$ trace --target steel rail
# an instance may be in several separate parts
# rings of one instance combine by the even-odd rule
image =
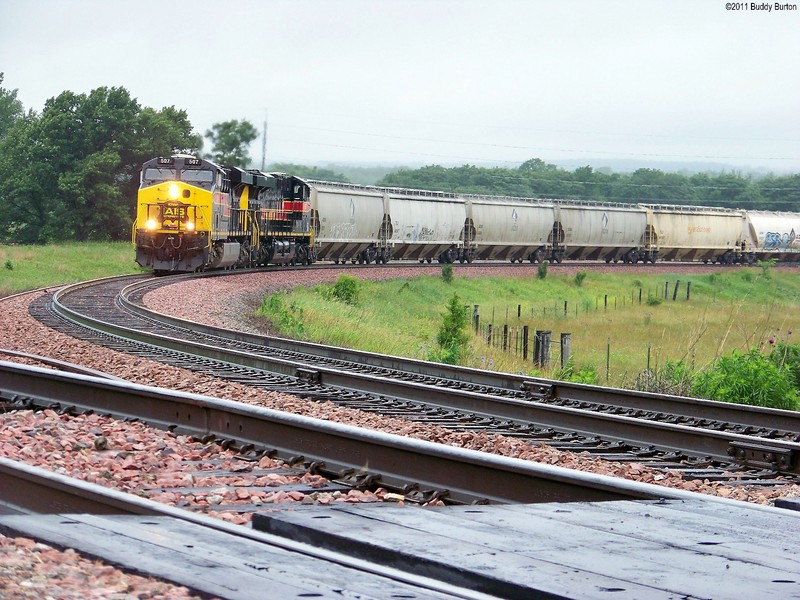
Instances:
[[[53,296],[53,307],[64,317],[104,333],[158,347],[237,365],[297,378],[310,383],[427,403],[497,418],[509,419],[551,427],[555,429],[624,440],[631,443],[711,457],[723,461],[736,461],[747,466],[772,469],[785,473],[800,474],[800,443],[768,439],[722,431],[713,431],[682,425],[583,410],[560,405],[497,397],[487,393],[479,393],[355,372],[320,366],[307,367],[294,361],[248,351],[227,349],[125,327],[88,317],[62,304],[59,299],[67,287]],[[591,386],[580,386],[584,394],[605,393],[609,391]],[[537,390],[544,384],[535,382]]]
[[[606,500],[639,498],[684,497],[687,492],[433,443],[200,395],[172,391],[0,361],[0,389],[5,399],[22,407],[37,406],[100,412],[121,419],[139,419],[157,427],[199,437],[212,436],[258,447],[268,447],[287,457],[302,456],[306,462],[324,463],[326,469],[346,473],[355,471],[379,473],[381,484],[402,488],[447,490],[449,499],[466,503],[484,500],[497,503]]]
[[[107,373],[81,365],[39,355],[2,348],[0,348],[0,356],[4,355],[13,357],[26,359],[50,366],[62,371],[89,375],[121,381],[124,379]]]

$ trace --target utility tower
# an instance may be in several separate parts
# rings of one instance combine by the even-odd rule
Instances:
[[[265,110],[265,119],[263,123],[262,146],[261,171],[263,172],[265,168],[266,151],[267,141],[267,114]]]

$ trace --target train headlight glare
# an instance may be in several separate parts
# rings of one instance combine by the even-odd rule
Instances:
[[[170,199],[177,200],[180,194],[180,191],[177,185],[173,183],[169,187],[168,191]]]
[[[195,225],[192,221],[188,221],[185,223],[185,227],[187,231],[194,231],[195,227]]]
[[[146,228],[149,230],[153,230],[157,229],[158,224],[157,224],[156,220],[152,219],[148,219],[146,222]]]

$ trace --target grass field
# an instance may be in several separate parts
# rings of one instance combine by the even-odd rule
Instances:
[[[96,242],[85,243],[70,243],[41,246],[13,245],[0,245],[0,297],[27,290],[48,287],[106,276],[144,272],[134,261],[134,253],[132,245],[127,242],[104,243]]]
[[[491,322],[495,333],[507,324],[511,329],[508,351],[502,351],[500,337],[494,346],[488,346],[484,330],[480,337],[473,332],[464,365],[516,373],[550,376],[560,365],[560,333],[570,333],[574,369],[595,369],[600,384],[627,385],[646,368],[656,369],[668,360],[680,360],[699,369],[734,349],[769,348],[769,339],[792,342],[790,331],[800,324],[800,278],[797,273],[745,267],[706,275],[626,275],[589,273],[579,286],[574,277],[550,274],[543,280],[532,277],[509,279],[455,277],[450,285],[438,276],[360,284],[359,300],[354,306],[331,299],[330,286],[295,289],[266,311],[284,334],[323,343],[425,359],[430,353],[447,301],[456,292],[472,315],[472,307],[478,304],[482,329]],[[528,324],[532,341],[533,330],[552,331],[551,369],[535,369],[530,357],[525,363],[515,352],[515,333]],[[686,299],[687,283],[691,283],[690,300]],[[677,280],[679,293],[672,299]]]

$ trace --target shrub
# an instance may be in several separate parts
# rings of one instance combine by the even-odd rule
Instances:
[[[537,271],[537,279],[545,279],[547,275],[548,267],[549,263],[548,261],[544,261],[538,264]]]
[[[587,275],[587,271],[583,270],[580,271],[575,274],[574,279],[574,283],[575,281],[576,286],[581,287]]]
[[[469,338],[467,331],[469,326],[467,310],[458,294],[454,294],[448,303],[446,310],[436,338],[438,349],[430,353],[431,359],[448,364],[457,364],[466,351]]]
[[[11,260],[9,259],[8,258],[5,262],[5,268],[8,270],[13,270],[13,264]]]
[[[260,314],[271,320],[274,325],[284,334],[294,337],[303,337],[305,333],[305,329],[302,319],[302,309],[293,303],[287,307],[283,293],[278,293],[268,297],[260,310]]]
[[[553,379],[575,383],[595,385],[599,379],[595,365],[589,365],[576,370],[573,357],[570,357],[565,367],[557,370],[553,373]]]
[[[697,396],[714,400],[780,409],[794,410],[798,403],[798,391],[794,386],[793,376],[788,368],[774,364],[771,359],[754,348],[745,354],[735,350],[731,355],[721,357],[710,370],[700,373],[695,380],[693,391]]]
[[[656,296],[648,296],[647,300],[646,302],[648,306],[657,306],[661,304],[662,302],[661,298],[660,298]]]
[[[773,348],[769,355],[769,360],[780,369],[786,369],[791,375],[794,387],[800,390],[800,345],[796,344],[787,344],[779,341]],[[790,329],[789,334],[792,334]]]
[[[770,269],[776,265],[776,259],[769,259],[767,260],[759,260],[758,265],[762,270],[762,275],[768,280],[771,276]]]
[[[347,304],[356,305],[358,301],[359,287],[359,282],[355,277],[348,275],[340,275],[333,287],[332,292],[332,296],[336,299]]]
[[[442,279],[448,284],[452,283],[453,279],[453,267],[451,264],[447,264],[442,267]]]

